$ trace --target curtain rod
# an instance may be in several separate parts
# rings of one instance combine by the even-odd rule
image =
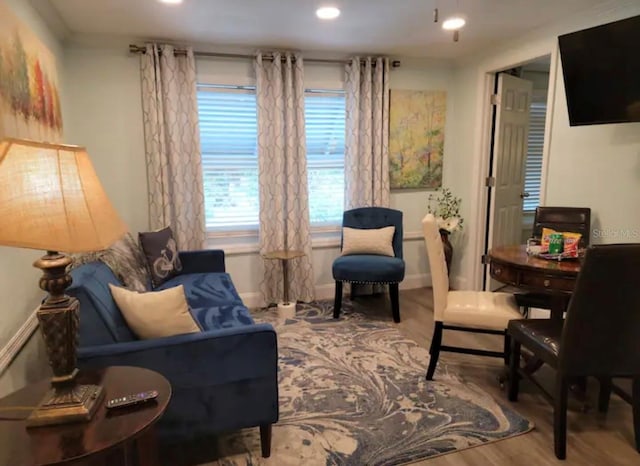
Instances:
[[[194,56],[205,57],[212,57],[236,59],[252,59],[256,56],[247,54],[222,53],[216,52],[206,52],[194,51]],[[318,63],[341,64],[348,64],[352,61],[329,59],[305,58],[304,61]],[[130,44],[129,49],[129,53],[140,53],[144,54],[146,51],[146,47]],[[402,63],[398,60],[394,60],[390,62],[391,68],[399,68]],[[186,50],[182,49],[175,49],[174,54],[182,55],[186,53]],[[266,54],[262,56],[267,59],[273,59],[273,55],[269,54]]]

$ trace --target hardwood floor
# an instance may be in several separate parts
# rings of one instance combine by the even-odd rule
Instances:
[[[414,463],[427,466],[500,466],[589,465],[597,466],[640,465],[640,455],[635,449],[631,406],[614,395],[607,415],[599,414],[595,408],[598,385],[595,380],[589,380],[588,392],[592,409],[587,412],[582,412],[582,404],[573,399],[569,400],[567,459],[561,462],[555,458],[553,450],[552,408],[536,388],[526,381],[521,382],[519,401],[511,404],[507,399],[506,389],[501,389],[497,379],[505,367],[500,359],[441,352],[440,361],[465,380],[482,388],[502,404],[508,405],[535,423],[534,431],[517,437]],[[433,326],[432,293],[430,288],[400,291],[401,324],[393,323],[388,297],[359,297],[356,301],[366,307],[372,319],[380,319],[397,326],[403,334],[425,348],[429,348]],[[503,342],[500,337],[462,332],[445,331],[443,343],[501,351]],[[176,453],[187,465],[208,464],[216,456],[214,451],[208,451],[213,445],[209,442],[198,446],[191,446]],[[547,367],[543,367],[538,373],[548,390],[552,385],[554,373]],[[171,455],[163,455],[165,466],[177,466]],[[278,465],[273,456],[266,464]]]
[[[416,465],[442,466],[491,465],[600,465],[604,466],[621,465],[640,465],[640,455],[635,449],[631,406],[616,396],[612,396],[609,412],[605,415],[598,413],[595,407],[598,385],[595,380],[589,379],[588,392],[592,408],[587,412],[582,411],[583,406],[574,399],[569,401],[567,459],[562,461],[556,459],[553,452],[553,437],[552,408],[535,386],[525,380],[521,382],[519,401],[511,404],[507,399],[505,389],[501,389],[497,379],[504,367],[500,359],[448,353],[441,353],[439,363],[444,363],[470,383],[480,386],[502,404],[508,405],[535,423],[535,428],[532,432],[513,438],[416,463]],[[401,321],[397,326],[403,334],[425,348],[429,347],[433,326],[432,295],[430,288],[402,291],[400,295]],[[461,332],[445,331],[442,343],[496,350],[501,350],[502,341],[499,337]],[[359,298],[358,301],[372,310],[372,317],[392,321],[388,303],[382,298]],[[547,389],[551,389],[554,373],[547,366],[538,372]]]

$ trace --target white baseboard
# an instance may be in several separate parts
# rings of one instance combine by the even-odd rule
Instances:
[[[0,375],[2,375],[8,368],[33,335],[38,326],[38,322],[36,313],[36,309],[26,320],[14,335],[3,348],[0,349]]]
[[[402,290],[416,289],[431,286],[431,276],[429,273],[419,274],[407,275],[400,284],[399,289]],[[261,292],[248,292],[239,294],[244,304],[249,308],[256,308],[264,306],[264,301]],[[325,284],[317,285],[315,289],[315,300],[322,300],[333,299],[335,291],[335,282]],[[457,289],[465,289],[466,281],[464,277],[457,276],[451,279],[452,288]]]

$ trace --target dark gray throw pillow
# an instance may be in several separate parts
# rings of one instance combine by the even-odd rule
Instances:
[[[139,233],[139,240],[147,261],[153,286],[157,287],[177,275],[182,271],[182,265],[179,258],[177,244],[174,238],[170,226],[160,230],[151,232],[143,232]]]

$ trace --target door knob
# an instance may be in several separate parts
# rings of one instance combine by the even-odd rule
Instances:
[[[527,192],[523,192],[520,196],[522,199],[530,197],[530,193]]]

